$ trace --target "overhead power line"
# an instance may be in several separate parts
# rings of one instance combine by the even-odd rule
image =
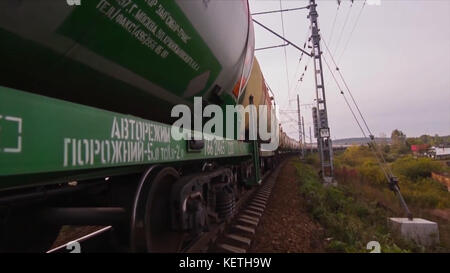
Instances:
[[[307,9],[309,8],[309,6],[305,6],[305,7],[292,8],[288,9],[282,9],[278,10],[266,11],[253,13],[250,15],[254,16],[257,15],[261,15],[275,13],[281,12],[281,13],[290,11],[294,11],[298,10]]]
[[[351,91],[346,82],[338,66],[325,41],[323,41],[323,42],[332,61],[335,67],[336,71],[338,71],[338,73],[347,90],[350,95],[352,100],[356,107],[360,116],[364,123],[366,128],[372,137],[373,135],[371,131],[358,106],[355,99],[354,98]]]
[[[295,70],[295,72],[293,76],[293,80],[291,83],[290,85],[292,90],[292,86],[294,86],[294,85],[293,81],[296,81],[295,80],[297,76],[298,71],[299,73],[300,64],[303,59],[304,55],[303,51],[301,54]],[[305,35],[305,41],[303,45],[303,49],[306,50],[306,46],[309,45],[308,36],[309,36],[309,32],[310,30],[308,29]],[[303,79],[304,75],[304,71],[300,78],[302,81]],[[296,89],[298,84],[296,84],[294,90],[293,88],[295,94]]]
[[[362,5],[352,29],[350,35],[345,44],[341,54],[338,60],[338,64],[339,63],[343,56],[346,50],[354,32],[357,26],[362,13],[367,1],[368,0],[364,0],[363,4]]]
[[[386,178],[388,182],[390,188],[398,197],[409,219],[412,220],[413,218],[412,214],[409,209],[400,191],[397,181],[385,159],[381,151],[378,150],[376,143],[372,135],[368,138],[363,129],[349,102],[346,97],[339,84],[333,72],[328,63],[324,55],[324,60],[338,87],[345,101],[361,131],[364,137],[373,145],[369,145],[370,149],[374,155],[378,164]],[[358,108],[356,102],[354,102],[356,107]],[[333,57],[330,55],[331,59]]]
[[[312,58],[309,58],[307,63],[304,68],[304,70],[299,80],[298,80],[294,89],[295,92],[299,86],[300,87],[303,82],[304,77],[310,63],[311,59]]]
[[[354,112],[345,95],[345,94],[342,89],[331,68],[327,60],[327,57],[326,59],[324,55],[323,57],[324,61],[336,84],[341,95],[343,95],[345,101],[354,118],[364,137],[367,138],[366,134],[359,121]]]
[[[336,23],[339,12],[340,4],[338,4],[335,15],[332,26],[330,33],[329,40],[330,45],[332,40],[334,30],[335,28]]]
[[[335,54],[338,48],[344,32],[346,26],[352,9],[353,5],[353,1],[352,1],[348,10],[347,15],[345,19],[344,23],[339,36],[337,42],[335,49]]]
[[[272,46],[269,46],[260,48],[256,48],[255,51],[270,49],[282,47],[284,47],[290,45],[286,43],[284,44]]]
[[[289,102],[290,96],[290,91],[289,74],[288,67],[287,52],[286,47],[282,48],[284,49],[285,65],[286,74],[286,78],[288,93],[288,102],[290,105],[290,100]],[[281,21],[282,29],[282,34],[284,38],[285,36],[285,32],[284,21],[283,12],[280,12]],[[282,0],[279,0],[280,11],[281,10],[283,10],[282,4]]]
[[[360,109],[349,88],[347,83],[344,78],[331,53],[325,41],[323,41],[323,42],[332,61],[335,66],[336,71],[337,71],[349,94],[352,100],[352,101],[356,108],[369,134],[371,140],[376,144],[374,140],[374,136],[371,131]],[[333,72],[329,66],[329,65],[325,58],[325,61],[333,78],[338,86],[339,89],[341,93],[344,97],[347,103],[348,103],[347,99],[345,98],[345,94],[338,83],[335,77]],[[358,120],[355,115],[354,116],[356,120],[357,120],[358,124],[364,135],[366,137],[364,131],[360,125]],[[391,170],[390,169],[388,165],[387,167],[389,171],[390,175],[393,175]],[[385,164],[386,162],[383,155],[381,153],[381,157],[383,160]],[[354,115],[353,111],[351,108],[352,114]]]
[[[302,48],[288,40],[286,38],[272,30],[258,21],[254,19],[252,19],[252,21],[268,31],[274,35],[278,37],[290,45],[302,52],[306,55],[310,57],[311,57],[311,54],[304,50]]]
[[[409,209],[400,191],[397,178],[394,175],[390,167],[387,163],[384,157],[382,152],[377,148],[377,144],[373,135],[364,117],[361,112],[359,107],[350,90],[346,81],[345,80],[330,51],[324,40],[322,40],[332,61],[335,66],[337,71],[349,94],[352,100],[354,105],[358,112],[366,128],[369,133],[369,139],[367,136],[364,131],[349,102],[345,96],[344,91],[340,87],[336,78],[324,55],[324,59],[326,64],[336,83],[348,106],[364,137],[369,140],[370,145],[369,145],[374,154],[376,159],[387,179],[389,184],[390,189],[397,195],[401,203],[404,208],[409,219],[412,220],[413,218],[412,214]]]

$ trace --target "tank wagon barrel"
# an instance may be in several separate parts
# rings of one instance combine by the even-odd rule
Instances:
[[[194,96],[201,96],[206,101],[214,103],[235,104],[248,79],[253,60],[254,34],[247,1],[187,1],[101,0],[85,1],[80,6],[70,6],[64,1],[5,0],[0,2],[0,55],[2,59],[0,81],[5,86],[82,104],[162,122],[170,121],[170,107],[177,104],[191,104]],[[148,111],[148,105],[152,105],[152,111]],[[234,20],[228,20],[231,13]]]

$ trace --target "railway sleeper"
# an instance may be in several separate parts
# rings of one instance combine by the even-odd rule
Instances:
[[[224,242],[232,245],[236,245],[242,247],[249,247],[251,244],[251,239],[240,235],[231,233],[232,234],[226,234],[224,238]]]
[[[259,202],[255,200],[254,199],[251,203],[251,205],[253,205],[259,207],[265,208],[266,207],[266,203],[264,202]]]
[[[257,217],[261,217],[262,215],[262,213],[247,209],[243,212],[250,215],[253,215]]]
[[[259,221],[256,221],[241,217],[239,217],[238,219],[238,223],[239,222],[243,223],[247,225],[254,226],[256,227],[257,226]]]
[[[224,251],[230,253],[246,253],[246,250],[243,248],[242,248],[227,244],[219,244],[218,247],[219,250]]]
[[[260,223],[259,222],[259,218],[250,216],[246,214],[242,214],[241,216],[240,214],[240,218],[242,218],[247,219],[252,221]]]
[[[236,224],[232,226],[232,229],[238,232],[253,236],[255,233],[255,228],[242,225],[238,224]]]
[[[261,214],[264,212],[264,208],[263,208],[256,206],[251,205],[247,208],[250,210],[255,211]]]

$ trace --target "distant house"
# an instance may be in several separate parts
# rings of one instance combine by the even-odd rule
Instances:
[[[428,150],[427,154],[431,157],[437,159],[445,159],[450,158],[450,147],[444,148],[446,147],[432,147]]]
[[[427,155],[427,151],[429,150],[430,146],[429,144],[418,144],[416,145],[411,145],[411,151],[416,155]]]

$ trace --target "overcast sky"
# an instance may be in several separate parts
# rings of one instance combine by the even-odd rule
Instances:
[[[408,136],[419,136],[423,134],[433,134],[446,135],[450,134],[450,0],[431,1],[405,0],[401,1],[381,0],[379,6],[365,4],[353,34],[349,37],[364,1],[356,1],[351,8],[351,0],[343,0],[339,8],[336,0],[317,0],[321,33],[339,64],[344,77],[349,86],[373,133],[377,136],[384,133],[389,136],[393,129],[399,128]],[[303,83],[296,84],[309,59],[305,55],[299,65],[300,52],[292,47],[286,47],[289,89],[286,72],[286,61],[283,47],[255,52],[266,80],[276,95],[276,100],[281,109],[296,109],[296,94],[300,94],[301,104],[311,104],[315,97],[313,71],[313,61],[310,62]],[[324,63],[327,105],[332,138],[358,137],[362,135],[345,103]],[[302,47],[309,28],[306,10],[283,12],[285,37]],[[256,48],[281,44],[279,39],[255,24]],[[249,0],[252,13],[280,9],[280,0]],[[255,19],[281,34],[282,28],[280,12],[275,14],[254,16]],[[285,117],[284,127],[292,137],[297,137],[296,112],[291,114],[291,119]],[[308,1],[281,0],[283,9],[306,6]],[[305,106],[301,108],[304,114],[307,136],[311,120],[311,107]],[[335,18],[334,31],[332,26]]]

